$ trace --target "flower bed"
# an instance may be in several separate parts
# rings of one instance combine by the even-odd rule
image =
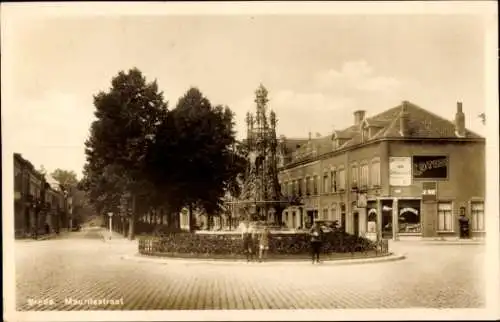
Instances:
[[[172,233],[159,237],[144,237],[139,240],[139,252],[142,254],[156,254],[160,253],[171,254],[198,254],[204,257],[224,255],[229,256],[240,256],[244,255],[241,238],[240,234],[202,234],[180,233]],[[366,252],[376,250],[376,243],[368,239],[352,235],[342,232],[333,232],[324,234],[322,249],[324,253],[343,253]],[[310,253],[309,235],[301,233],[292,234],[288,233],[284,234],[276,233],[271,235],[269,243],[269,255],[301,255]]]

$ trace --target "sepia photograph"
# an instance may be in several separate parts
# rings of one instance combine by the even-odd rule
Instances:
[[[2,109],[4,321],[260,320],[499,319],[498,106],[498,20],[495,2],[396,2],[369,2],[307,3],[303,2],[45,3],[1,4]]]

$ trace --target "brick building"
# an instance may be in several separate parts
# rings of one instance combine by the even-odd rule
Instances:
[[[60,190],[53,186],[46,180],[45,176],[36,170],[30,161],[26,160],[19,153],[14,153],[14,218],[15,234],[16,238],[26,237],[35,234],[40,235],[45,233],[46,223],[51,231],[61,228],[64,223],[61,222],[61,217],[63,210],[62,205],[64,201],[64,196]]]
[[[365,111],[354,111],[354,124],[346,129],[337,130],[327,137],[296,139],[280,138],[280,163],[279,178],[283,193],[289,196],[301,196],[302,205],[286,208],[282,214],[282,219],[288,227],[305,227],[315,220],[336,220],[348,232],[375,238],[378,230],[385,238],[424,237],[453,237],[459,234],[459,214],[464,214],[468,218],[473,238],[483,236],[485,230],[484,207],[485,185],[485,139],[465,128],[465,120],[461,102],[458,103],[454,121],[449,121],[407,101],[373,117],[365,117]]]
[[[47,188],[45,194],[45,201],[47,205],[46,214],[47,218],[46,222],[50,225],[51,229],[57,230],[68,227],[67,212],[65,209],[65,195],[59,183],[51,175],[46,175],[45,179],[47,184]]]

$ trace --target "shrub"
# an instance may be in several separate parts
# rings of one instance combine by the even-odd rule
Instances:
[[[152,251],[144,248],[144,241],[153,240],[154,248],[153,252],[166,253],[200,254],[207,255],[244,255],[241,238],[239,234],[194,234],[182,232],[169,232],[167,227],[163,234],[157,233],[155,238],[143,238],[142,247],[140,242],[139,251],[142,253],[147,253]],[[364,252],[375,249],[375,243],[365,238],[352,235],[342,232],[337,231],[324,234],[323,243],[323,249],[324,253]],[[303,233],[289,234],[284,234],[276,233],[271,235],[269,243],[269,254],[289,255],[308,254],[310,251],[309,235]]]
[[[158,237],[163,237],[173,233],[178,233],[182,232],[181,229],[174,226],[162,225],[157,225],[152,232],[153,236]]]

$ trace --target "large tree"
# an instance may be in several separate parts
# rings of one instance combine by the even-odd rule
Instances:
[[[100,92],[94,97],[95,115],[97,119],[91,126],[91,134],[86,143],[87,162],[84,171],[84,186],[93,202],[98,210],[117,210],[120,198],[124,195],[130,196],[132,203],[132,212],[129,216],[129,238],[134,239],[134,227],[136,215],[135,202],[140,195],[147,195],[150,185],[145,178],[146,168],[145,157],[146,153],[154,139],[157,126],[166,118],[167,106],[163,98],[163,93],[159,91],[156,81],[148,83],[140,71],[134,67],[126,73],[122,71],[111,81],[111,88],[106,92]]]
[[[236,179],[238,174],[244,171],[244,162],[241,156],[234,151],[235,142],[233,114],[228,107],[218,106],[212,106],[209,100],[196,88],[191,88],[179,100],[176,108],[170,111],[158,130],[155,142],[150,151],[149,159],[151,178],[165,193],[170,207],[174,213],[180,211],[182,207],[188,206],[190,215],[190,227],[192,231],[194,222],[193,210],[198,209],[204,211],[210,216],[219,212],[222,205],[222,198],[228,189],[237,189]]]
[[[67,189],[78,184],[78,181],[77,176],[75,172],[71,170],[67,170],[59,169],[59,168],[55,170],[50,174],[65,190]]]

